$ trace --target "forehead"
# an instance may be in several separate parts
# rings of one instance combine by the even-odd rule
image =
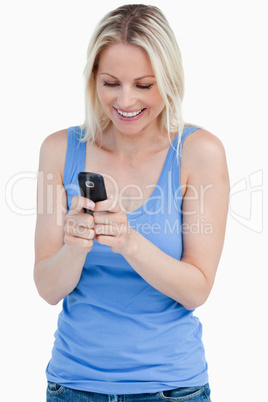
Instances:
[[[148,54],[141,47],[133,45],[127,44],[113,44],[101,52],[99,59],[98,68],[98,73],[104,73],[104,72],[112,74],[116,76],[121,75],[130,74],[134,74],[135,76],[152,75],[154,74],[153,70]]]

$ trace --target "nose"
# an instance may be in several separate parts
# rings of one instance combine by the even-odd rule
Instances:
[[[119,107],[123,109],[129,109],[135,105],[136,101],[136,99],[134,95],[133,90],[131,87],[127,86],[122,86],[120,89],[118,96],[118,99],[117,99]]]

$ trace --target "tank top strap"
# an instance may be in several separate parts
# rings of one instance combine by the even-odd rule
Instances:
[[[179,138],[177,134],[177,136],[174,141],[173,144],[172,151],[173,149],[172,168],[171,166],[172,174],[172,179],[173,191],[177,191],[177,190],[181,185],[180,181],[181,161],[181,156],[183,144],[185,140],[189,135],[201,127],[197,126],[194,126],[190,125],[192,126],[185,126],[180,141],[178,146],[178,143]],[[179,145],[178,157],[177,154],[177,145],[178,147]]]
[[[179,157],[181,157],[182,147],[185,140],[189,135],[201,127],[197,126],[192,125],[190,125],[192,126],[186,126],[183,131],[180,142],[179,147]]]
[[[81,129],[77,126],[75,126],[68,128],[68,138],[66,158],[64,171],[63,184],[70,184],[73,180],[75,174],[80,171],[84,171],[85,161],[85,152],[86,142],[80,142],[81,134]]]
[[[70,208],[71,204],[72,197],[75,195],[80,195],[78,183],[78,174],[80,171],[84,171],[85,167],[86,142],[81,142],[80,140],[83,134],[79,126],[72,126],[74,127],[69,127],[67,132],[68,136],[67,148],[65,164],[63,179],[63,184],[67,193],[68,203],[68,209]]]

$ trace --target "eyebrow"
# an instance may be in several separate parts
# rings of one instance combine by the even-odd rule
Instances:
[[[136,81],[140,80],[144,78],[150,78],[148,77],[155,78],[155,76],[153,75],[147,75],[137,78],[135,78],[134,81]],[[119,79],[118,78],[108,73],[100,73],[100,75],[108,75],[113,78],[115,79]]]

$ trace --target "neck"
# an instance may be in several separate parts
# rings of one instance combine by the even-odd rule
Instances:
[[[162,131],[158,128],[149,131],[136,134],[132,134],[128,135],[120,132],[113,127],[115,126],[111,126],[104,130],[103,135],[102,148],[104,148],[108,151],[112,152],[119,157],[134,158],[138,158],[141,156],[150,152],[156,152],[170,145],[168,137],[166,130]]]

